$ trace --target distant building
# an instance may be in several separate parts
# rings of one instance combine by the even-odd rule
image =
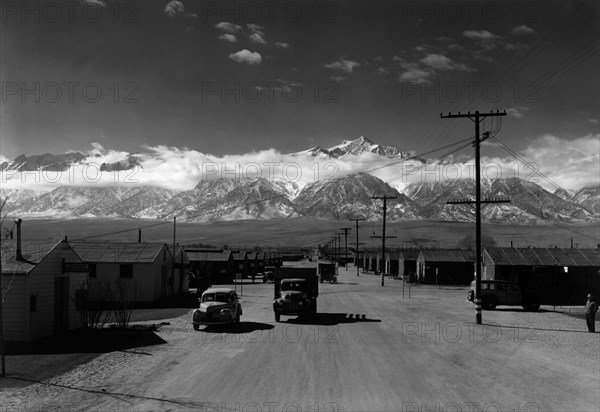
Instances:
[[[417,272],[418,282],[429,284],[462,285],[468,285],[474,280],[474,252],[461,249],[432,249],[430,250],[420,250],[417,260]]]
[[[106,286],[113,288],[127,286],[129,295],[135,303],[151,303],[177,294],[178,286],[171,270],[173,261],[168,246],[163,243],[138,243],[130,242],[126,243],[108,242],[72,242],[72,247],[76,252],[89,267],[90,288]],[[98,299],[104,302],[105,298],[99,296],[93,299]]]
[[[88,268],[66,240],[58,242],[44,242],[20,241],[20,226],[16,240],[3,240],[1,252],[2,266],[2,294],[5,298],[3,309],[4,337],[6,341],[28,342],[73,329],[84,327],[83,312],[85,304],[85,292],[87,288]]]
[[[236,277],[240,276],[243,278],[247,278],[249,273],[249,266],[248,255],[246,251],[240,251],[234,250],[236,251],[232,251],[233,261],[234,259],[234,271]]]
[[[417,273],[417,261],[420,251],[419,249],[404,249],[400,252],[399,259],[399,266],[398,271],[400,276],[411,276],[413,280]]]
[[[189,274],[190,264],[188,256],[183,246],[176,245],[176,251],[174,254],[173,252],[172,246],[169,246],[169,251],[172,257],[174,255],[174,264],[175,262],[174,270],[175,292],[177,294],[187,293],[189,290]]]
[[[258,254],[253,252],[248,252],[247,255],[248,265],[247,276],[251,278],[252,276],[256,276],[258,272]]]
[[[209,250],[205,249],[185,249],[190,263],[190,271],[198,278],[205,279],[211,284],[229,284],[233,283],[235,271],[234,265],[235,263],[231,250],[213,249]]]
[[[508,248],[493,247],[483,249],[483,262],[482,279],[491,280],[505,280],[517,282],[523,290],[530,290],[543,291],[544,297],[543,304],[556,305],[584,305],[587,293],[600,294],[600,249],[524,248]]]

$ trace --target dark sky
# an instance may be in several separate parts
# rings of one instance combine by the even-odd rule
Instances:
[[[95,141],[113,150],[136,152],[147,146],[165,145],[188,148],[215,155],[240,154],[273,147],[285,153],[319,145],[326,147],[363,135],[378,143],[420,153],[473,135],[473,123],[467,120],[440,120],[439,112],[507,109],[498,138],[515,150],[524,150],[542,136],[551,136],[563,143],[598,136],[599,88],[599,10],[597,1],[556,1],[434,2],[380,1],[316,2],[98,1],[81,2],[6,2],[2,4],[1,61],[2,97],[0,153],[5,157],[71,150],[87,151]]]

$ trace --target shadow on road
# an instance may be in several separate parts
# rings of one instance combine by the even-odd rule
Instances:
[[[213,402],[205,402],[186,399],[182,399],[162,397],[154,397],[130,394],[129,393],[108,391],[105,388],[100,390],[56,383],[47,382],[36,379],[22,378],[24,377],[9,376],[6,380],[11,380],[22,381],[30,384],[35,383],[42,385],[75,391],[78,391],[98,395],[102,395],[120,400],[131,405],[133,410],[137,410],[133,402],[128,401],[128,399],[139,400],[144,400],[155,401],[161,404],[170,404],[179,407],[193,408],[197,410],[212,410],[218,405]]]
[[[257,330],[266,330],[273,329],[274,325],[257,322],[246,322],[242,321],[241,323],[230,325],[209,325],[204,328],[203,331],[209,333],[221,333],[240,334],[244,334],[253,332]]]
[[[94,329],[83,329],[70,331],[61,335],[42,339],[29,343],[7,343],[7,354],[12,355],[41,354],[98,353],[105,353],[119,351],[155,345],[166,344],[164,340],[154,333],[153,329],[148,327],[137,327],[125,329],[116,328]]]
[[[295,318],[288,319],[287,322],[297,324],[319,325],[328,326],[342,324],[365,322],[381,322],[381,319],[373,319],[369,318],[364,314],[333,313],[332,313],[318,313],[311,316],[302,316]]]
[[[553,311],[542,309],[541,308],[535,311],[529,310],[525,310],[524,308],[510,307],[504,307],[500,308],[496,307],[493,311],[504,312],[523,312],[540,313],[553,312]]]
[[[572,329],[573,330],[559,329],[543,328],[524,326],[512,326],[506,325],[486,324],[482,324],[485,326],[492,326],[498,328],[506,328],[522,330],[541,331],[561,332],[580,333],[591,333],[584,329],[586,325],[581,325],[584,327],[580,330],[576,330]]]

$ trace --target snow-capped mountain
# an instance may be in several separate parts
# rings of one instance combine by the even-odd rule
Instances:
[[[313,183],[302,190],[295,201],[297,208],[302,215],[325,219],[343,220],[355,217],[361,217],[371,220],[381,219],[382,215],[381,201],[371,199],[375,195],[379,196],[384,194],[399,198],[388,203],[388,216],[391,220],[404,219],[421,219],[420,206],[395,190],[380,179],[367,174],[361,174],[338,179]]]
[[[21,195],[25,196],[12,202],[12,196],[7,203],[9,213],[14,214],[36,216],[73,217],[81,216],[88,217],[136,217],[139,211],[152,206],[164,203],[177,192],[155,187],[129,185],[131,186],[99,187],[89,187],[61,186],[49,192],[35,195],[29,194]]]
[[[600,186],[592,186],[580,189],[573,197],[575,201],[576,201],[586,208],[587,211],[594,214],[600,214]]]
[[[135,217],[159,219],[166,218],[176,215],[185,221],[202,222],[213,220],[235,220],[280,218],[296,216],[294,204],[287,198],[287,193],[263,178],[248,179],[220,179],[208,181],[202,181],[192,190],[180,192],[162,204],[147,208],[139,212]]]
[[[70,152],[68,153],[56,155],[48,153],[41,155],[27,156],[23,154],[14,159],[12,162],[3,162],[0,166],[0,171],[34,171],[44,169],[44,170],[59,171],[67,171],[71,164],[80,162],[87,157],[78,152]]]
[[[305,155],[321,158],[338,158],[350,155],[360,155],[366,153],[371,153],[390,158],[405,158],[409,157],[409,153],[402,151],[395,147],[389,146],[384,146],[374,143],[366,137],[362,136],[354,140],[344,140],[341,144],[325,149],[318,146],[310,149],[292,154],[296,156]]]
[[[287,179],[276,173],[269,177],[222,178],[203,179],[191,190],[174,190],[143,184],[124,183],[114,184],[109,180],[100,184],[55,186],[54,190],[2,189],[1,198],[8,199],[4,211],[16,216],[59,217],[126,217],[146,219],[165,219],[177,215],[181,220],[202,222],[214,220],[265,219],[303,216],[321,219],[345,219],[359,216],[371,220],[382,219],[381,201],[372,199],[373,195],[385,195],[398,197],[388,202],[387,216],[390,221],[406,219],[427,219],[457,221],[475,221],[474,209],[469,205],[447,204],[449,200],[474,199],[475,183],[472,179],[460,179],[429,183],[413,183],[398,189],[368,173],[348,174],[351,169],[340,168],[335,179],[324,178],[313,183]],[[489,204],[481,210],[485,222],[520,224],[532,224],[563,221],[600,221],[600,186],[587,187],[575,192],[560,190],[551,193],[535,183],[515,178],[482,179],[482,198],[508,198],[511,203]],[[148,153],[134,155],[123,153],[118,156],[106,156],[106,152],[100,150],[95,154],[84,155],[75,151],[62,155],[18,156],[14,161],[2,163],[2,172],[15,177],[20,172],[53,170],[64,171],[74,165],[86,165],[96,159],[104,159],[99,171],[117,174],[121,171],[148,165],[137,177],[149,172],[153,165],[162,165]],[[405,159],[409,154],[393,147],[379,145],[364,137],[324,149],[318,147],[292,154],[293,156],[307,156],[309,163],[315,158],[347,164],[368,158],[370,166],[389,164],[390,158]],[[205,155],[199,159],[211,159]],[[296,159],[303,164],[304,159]]]
[[[491,222],[503,222],[507,223],[530,224],[541,223],[545,221],[560,221],[587,220],[593,216],[582,205],[573,200],[562,198],[547,191],[535,183],[516,178],[483,179],[481,187],[482,193],[482,198],[503,199],[508,199],[511,203],[488,204],[482,210],[483,220]],[[475,199],[475,182],[470,179],[458,179],[452,181],[410,184],[402,192],[423,207],[425,217],[430,219],[475,221],[474,209],[470,205],[447,204],[447,200]]]

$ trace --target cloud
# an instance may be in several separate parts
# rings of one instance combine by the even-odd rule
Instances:
[[[246,49],[244,49],[235,53],[231,53],[228,57],[238,63],[244,63],[252,65],[256,65],[262,63],[262,57],[260,53],[256,52],[252,52]]]
[[[534,30],[528,26],[524,25],[513,27],[510,31],[511,34],[519,36],[532,35],[537,35],[536,31]]]
[[[596,133],[573,139],[564,139],[550,134],[546,134],[531,141],[530,145],[519,153],[526,159],[532,161],[539,170],[562,187],[568,189],[579,189],[586,186],[600,185],[600,134]],[[539,184],[548,185],[541,178]]]
[[[463,32],[463,36],[477,41],[490,41],[501,38],[498,36],[486,30],[481,30],[477,31],[473,30],[467,30]]]
[[[219,39],[222,40],[234,43],[237,43],[238,41],[237,37],[235,35],[227,33],[226,33],[219,35]]]
[[[239,25],[232,23],[223,21],[218,23],[214,26],[215,28],[224,32],[232,34],[236,34],[238,32],[243,29],[243,27]]]
[[[593,124],[599,124],[600,122],[598,118],[588,118],[587,121]]]
[[[353,72],[354,68],[358,67],[361,65],[357,62],[352,60],[341,59],[339,60],[329,64],[324,65],[324,67],[331,69],[340,70],[344,72],[349,74]]]
[[[519,119],[523,118],[524,117],[524,113],[522,113],[529,110],[529,108],[527,107],[515,107],[507,109],[506,108],[507,115],[514,118]]]
[[[422,63],[436,70],[452,70],[471,71],[473,70],[461,63],[457,63],[452,60],[446,56],[439,54],[428,54],[427,56],[421,59],[421,63]]]
[[[98,172],[101,163],[115,163],[126,159],[133,154],[124,151],[107,149],[95,143],[93,148],[83,154],[88,157],[81,164],[73,165],[70,170],[60,173],[44,172],[36,176],[35,172],[19,173],[0,172],[3,189],[17,189],[25,187],[35,190],[50,190],[62,185],[89,186],[151,185],[176,190],[191,190],[202,180],[211,180],[228,178],[263,177],[270,180],[293,181],[301,187],[325,176],[337,178],[356,173],[369,172],[400,190],[409,183],[451,180],[459,178],[474,178],[474,167],[471,155],[448,157],[442,161],[431,159],[427,165],[411,160],[399,162],[395,159],[383,158],[372,153],[333,159],[317,159],[311,156],[284,154],[274,149],[255,151],[246,154],[218,156],[202,153],[192,149],[171,147],[164,145],[145,147],[135,156],[141,167],[123,172]],[[506,178],[517,177],[532,181],[553,192],[555,187],[533,172],[531,167],[535,168],[564,188],[572,190],[599,184],[600,146],[600,134],[590,134],[574,139],[565,139],[548,134],[530,140],[528,145],[517,153],[528,163],[523,163],[508,154],[504,157],[482,157],[483,178]]]
[[[184,6],[182,2],[177,0],[171,0],[165,7],[164,12],[170,17],[174,17],[180,14],[184,14],[185,10]]]
[[[331,79],[337,82],[339,82],[343,81],[348,77],[342,76],[332,76]]]
[[[83,3],[98,6],[104,8],[106,7],[106,1],[102,0],[84,0]]]
[[[415,83],[419,84],[426,83],[430,82],[429,78],[431,77],[432,73],[429,71],[421,70],[423,69],[413,68],[415,69],[410,69],[400,74],[400,81]]]
[[[287,49],[291,46],[288,43],[284,42],[275,42],[275,46],[278,48],[283,49]]]
[[[263,31],[264,30],[263,26],[261,26],[257,24],[250,23],[246,25],[246,26],[251,33],[256,33],[263,34],[262,30]]]
[[[250,33],[249,40],[253,43],[260,44],[264,44],[268,43],[266,41],[261,34],[257,33],[252,33],[251,35]]]

